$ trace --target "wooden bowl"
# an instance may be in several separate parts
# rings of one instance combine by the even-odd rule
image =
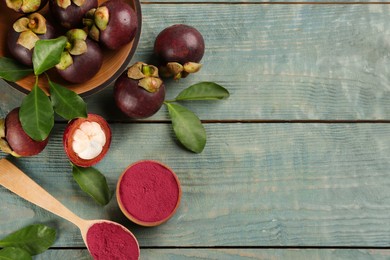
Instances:
[[[182,193],[180,182],[176,174],[166,165],[158,161],[152,160],[142,160],[134,163],[127,167],[120,176],[117,183],[116,194],[117,201],[120,209],[127,218],[136,224],[147,227],[157,226],[169,220],[175,213],[179,206]]]
[[[104,54],[104,58],[102,66],[100,70],[93,78],[86,82],[81,84],[73,84],[64,80],[52,70],[48,72],[50,79],[55,82],[71,89],[83,97],[90,95],[97,92],[110,85],[127,67],[134,54],[140,38],[142,21],[141,8],[139,0],[123,0],[126,2],[134,9],[137,16],[138,28],[136,35],[132,42],[115,51],[109,50],[103,50]],[[6,38],[9,29],[17,18],[21,16],[21,15],[8,8],[4,1],[0,0],[0,56],[4,56],[12,58],[7,49]],[[29,93],[34,85],[35,81],[35,75],[30,75],[16,82],[8,82],[11,86],[24,93]],[[39,86],[48,94],[48,83],[46,77],[42,76],[39,79]],[[48,4],[39,12],[43,14],[48,13]],[[98,0],[99,5],[107,0]]]

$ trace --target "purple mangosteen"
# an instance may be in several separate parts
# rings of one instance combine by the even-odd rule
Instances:
[[[97,74],[103,63],[103,54],[101,49],[97,43],[87,37],[87,33],[81,29],[71,29],[66,34],[68,41],[64,51],[62,54],[60,63],[56,65],[56,69],[60,76],[71,83],[82,83],[87,81]]]
[[[138,29],[137,16],[135,12],[130,5],[120,0],[109,0],[96,8],[87,12],[86,17],[83,21],[88,28],[90,37],[108,49],[115,50],[131,42],[134,38]]]
[[[158,34],[155,41],[154,48],[154,53],[163,65],[160,67],[161,75],[168,77],[172,76],[176,79],[185,77],[190,73],[194,73],[200,70],[201,66],[200,62],[204,54],[205,48],[204,38],[198,30],[191,26],[183,24],[176,24],[166,28]]]
[[[49,2],[50,12],[56,19],[61,26],[68,29],[78,28],[82,26],[82,22],[85,15],[88,11],[94,8],[98,7],[98,0],[50,0]]]
[[[149,117],[156,113],[161,107],[165,98],[165,87],[162,81],[159,77],[157,67],[138,62],[127,69],[115,82],[114,89],[114,97],[117,107],[125,114],[131,118],[140,119]]]
[[[12,56],[20,62],[28,66],[32,66],[32,55],[35,44],[38,40],[43,39],[47,39],[54,38],[56,35],[54,27],[39,13],[33,13],[17,19],[8,33],[7,40],[7,45],[8,49]]]

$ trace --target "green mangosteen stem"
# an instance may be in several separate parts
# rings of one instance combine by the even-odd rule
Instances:
[[[158,72],[158,71],[157,67],[156,67],[152,65],[143,64],[142,67],[142,72],[145,76],[158,77],[159,77]]]

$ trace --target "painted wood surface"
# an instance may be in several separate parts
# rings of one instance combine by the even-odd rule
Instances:
[[[335,260],[369,260],[373,259],[380,260],[388,259],[390,256],[390,251],[386,250],[298,250],[264,249],[141,249],[141,255],[142,259],[149,260],[159,259],[163,260],[167,259],[171,260],[190,259],[218,260],[223,259],[229,260],[242,259],[261,259],[265,260],[270,259],[286,259],[293,260],[312,259]],[[36,257],[37,260],[68,259],[89,260],[90,258],[86,250],[52,250]]]
[[[97,166],[107,177],[110,188],[114,189],[118,177],[128,164],[141,159],[155,159],[166,163],[176,172],[182,184],[183,191],[182,204],[173,218],[167,223],[155,228],[142,228],[132,224],[124,218],[117,206],[115,198],[104,208],[97,205],[77,187],[70,174],[70,166],[62,149],[61,142],[63,129],[57,127],[48,147],[37,157],[14,160],[17,165],[64,204],[84,218],[108,218],[125,224],[134,232],[143,247],[170,246],[174,247],[245,246],[329,246],[386,247],[390,242],[390,209],[388,205],[390,176],[390,124],[206,124],[209,135],[209,142],[204,153],[197,155],[181,150],[172,140],[172,132],[169,124],[119,124],[114,126],[112,148],[102,163]],[[82,247],[83,243],[76,227],[18,198],[4,189],[0,189],[3,209],[0,213],[1,235],[30,223],[41,222],[52,225],[60,231],[55,247]]]
[[[168,100],[187,86],[200,81],[216,81],[230,90],[231,96],[228,100],[213,102],[190,102],[184,104],[204,119],[209,141],[203,154],[193,154],[184,150],[176,143],[165,108],[145,122],[132,121],[119,113],[112,100],[112,86],[86,99],[89,111],[103,116],[110,121],[113,132],[113,145],[106,158],[96,167],[105,174],[113,192],[120,173],[129,164],[140,159],[157,159],[169,165],[179,176],[183,189],[182,203],[177,213],[169,222],[154,228],[143,228],[130,223],[120,212],[114,197],[106,207],[100,207],[81,191],[73,179],[61,142],[65,122],[59,118],[48,146],[40,155],[32,158],[12,159],[18,166],[63,203],[84,218],[107,218],[123,223],[132,230],[139,240],[142,248],[142,259],[389,259],[390,250],[375,250],[389,247],[390,241],[390,159],[390,59],[390,7],[386,1],[362,1],[346,2],[335,0],[326,3],[322,1],[275,1],[207,0],[183,1],[142,1],[143,24],[140,42],[132,62],[140,60],[151,62],[154,39],[163,28],[176,23],[185,23],[195,26],[204,35],[207,47],[202,69],[199,73],[178,82],[168,81]],[[58,236],[54,248],[34,259],[90,259],[77,228],[71,224],[20,199],[0,187],[0,237],[31,223],[44,223],[57,229]],[[4,117],[12,108],[19,106],[24,95],[0,81],[0,117]],[[316,247],[323,249],[304,249]]]
[[[200,30],[205,38],[207,49],[203,60],[204,68],[197,74],[178,82],[167,81],[168,100],[184,88],[200,81],[214,81],[226,87],[231,93],[230,99],[222,102],[194,102],[185,104],[205,120],[378,120],[390,120],[390,44],[390,14],[388,5],[257,5],[193,4],[180,5],[172,4],[146,4],[142,6],[143,12],[143,26],[140,43],[132,62],[139,60],[147,61],[151,59],[154,39],[163,28],[175,23],[186,23],[194,26]],[[112,86],[102,92],[87,99],[90,111],[100,114],[111,120],[128,120],[116,109],[112,97]],[[1,83],[0,112],[3,116],[12,108],[19,105],[23,96]],[[150,119],[163,120],[168,118],[164,107],[161,112]]]

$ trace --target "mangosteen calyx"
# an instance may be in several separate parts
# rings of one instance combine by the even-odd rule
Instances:
[[[45,34],[47,30],[46,20],[40,13],[34,13],[27,16],[28,17],[23,17],[17,20],[13,25],[13,29],[20,34],[18,38],[17,43],[30,50],[35,46],[35,42],[39,40],[38,34]]]
[[[4,119],[0,119],[0,150],[4,152],[12,155],[15,157],[19,157],[21,156],[14,152],[8,143],[5,138],[6,138],[5,129],[5,121]]]
[[[138,62],[128,68],[127,75],[130,79],[138,80],[138,86],[142,87],[143,88],[147,91],[151,93],[153,93],[157,92],[163,83],[163,81],[159,78],[158,69],[157,67],[142,62]]]
[[[57,0],[56,2],[58,6],[64,9],[65,9],[71,5],[73,3],[75,5],[80,7],[80,6],[84,5],[85,1],[86,0]]]
[[[70,29],[66,34],[68,40],[66,44],[65,48],[61,56],[60,61],[55,67],[61,70],[64,70],[73,64],[73,60],[72,55],[75,56],[84,54],[87,50],[87,44],[86,42],[87,36],[86,32],[81,29]]]
[[[14,10],[17,12],[21,11],[24,13],[30,13],[35,11],[39,8],[41,4],[41,0],[6,0],[6,4],[9,8]]]
[[[87,34],[84,30],[80,29],[72,29],[67,32],[66,35],[68,39],[68,43],[66,47],[70,54],[75,55],[80,55],[86,52],[87,50],[87,43],[86,45]]]
[[[190,73],[194,73],[198,72],[201,68],[202,64],[194,62],[187,62],[183,65],[177,62],[169,62],[164,66],[160,67],[161,72],[163,77],[172,77],[176,80],[181,79],[179,78],[184,78],[190,74]]]
[[[87,12],[86,16],[83,20],[84,25],[87,26],[89,35],[93,40],[98,41],[100,36],[100,31],[102,31],[106,29],[109,21],[109,11],[107,7],[105,6],[99,6],[101,7],[91,9],[91,10]]]

